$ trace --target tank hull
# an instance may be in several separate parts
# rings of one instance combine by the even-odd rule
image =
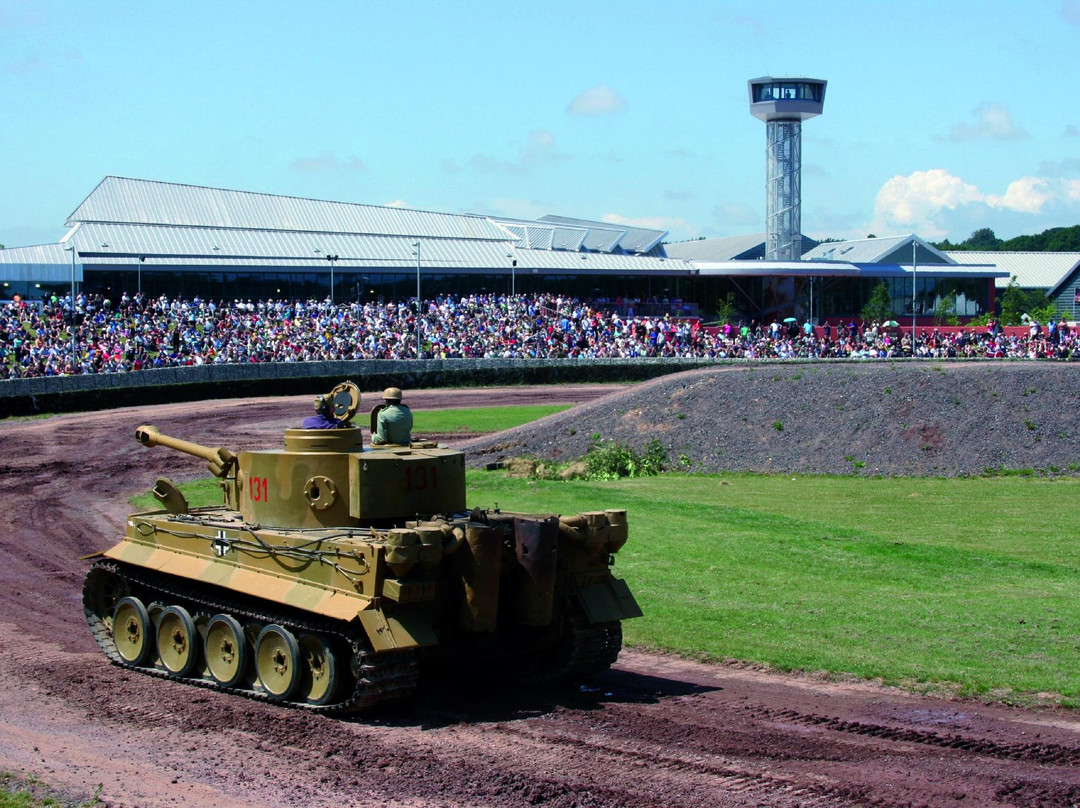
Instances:
[[[130,516],[123,540],[97,556],[84,584],[84,613],[97,644],[112,662],[144,673],[321,712],[348,714],[409,700],[423,670],[487,669],[520,682],[549,683],[584,678],[613,664],[621,646],[621,620],[641,614],[624,583],[610,575],[613,554],[627,538],[623,511],[589,513],[562,520],[557,516],[475,511],[400,523],[399,527],[266,528],[248,523],[241,512],[220,506],[175,513],[156,511]]]

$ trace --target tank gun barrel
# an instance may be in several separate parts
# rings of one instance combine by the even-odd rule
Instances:
[[[144,425],[137,428],[135,434],[136,440],[144,446],[151,447],[159,445],[206,460],[212,473],[220,479],[228,476],[236,460],[235,453],[223,447],[213,448],[162,434],[159,429],[151,425]]]

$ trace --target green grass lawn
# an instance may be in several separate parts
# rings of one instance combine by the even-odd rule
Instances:
[[[414,410],[414,424],[413,431],[419,438],[425,433],[443,433],[462,432],[483,433],[500,431],[518,426],[569,409],[571,405],[537,405],[533,406],[458,408],[438,410]]]

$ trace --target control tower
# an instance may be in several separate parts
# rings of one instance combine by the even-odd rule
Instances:
[[[767,124],[767,200],[766,259],[796,261],[801,259],[801,122],[822,113],[826,86],[826,81],[801,77],[785,78],[763,77],[748,81],[750,113]]]

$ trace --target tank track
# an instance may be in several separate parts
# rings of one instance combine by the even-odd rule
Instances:
[[[583,679],[605,671],[616,662],[622,647],[622,625],[620,621],[588,625],[573,629],[580,634],[575,640],[575,652],[569,676],[572,679]]]
[[[568,625],[557,645],[538,659],[530,655],[519,659],[514,677],[519,683],[539,686],[570,683],[585,679],[605,671],[616,661],[622,646],[622,627],[620,621],[589,624],[581,614],[575,612],[568,619]]]
[[[256,600],[233,596],[226,590],[168,576],[118,562],[106,560],[96,562],[87,575],[83,593],[84,613],[96,643],[111,662],[128,669],[197,686],[320,713],[339,716],[360,713],[408,699],[414,692],[419,679],[419,659],[415,649],[374,653],[363,630],[358,624],[335,621],[295,610],[275,610]],[[255,621],[264,625],[276,623],[294,632],[309,632],[336,639],[342,647],[350,649],[355,660],[355,683],[352,691],[329,704],[315,705],[300,701],[271,699],[263,690],[251,687],[224,687],[210,677],[176,677],[157,667],[131,665],[121,658],[115,647],[112,630],[97,607],[103,600],[91,585],[96,573],[115,576],[127,591],[145,598],[147,607],[154,601],[183,605],[192,613],[229,614],[238,619]],[[354,677],[346,672],[345,686]],[[348,673],[350,660],[342,660]]]

